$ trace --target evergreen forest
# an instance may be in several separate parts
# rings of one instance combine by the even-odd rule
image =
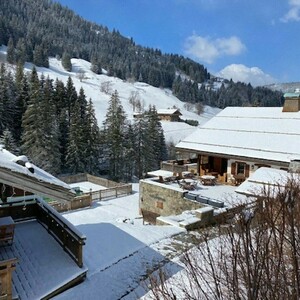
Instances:
[[[35,67],[30,73],[25,74],[22,64],[18,65],[14,74],[6,69],[6,65],[2,63],[0,69],[0,142],[5,148],[15,154],[21,153],[27,156],[34,163],[43,169],[53,174],[73,174],[81,172],[87,172],[91,174],[108,174],[110,178],[119,181],[131,181],[135,178],[141,178],[148,171],[159,168],[160,161],[167,159],[167,150],[163,131],[155,107],[150,106],[141,116],[132,123],[128,121],[117,92],[112,93],[103,126],[99,128],[91,99],[87,99],[82,88],[77,92],[70,76],[66,84],[59,80],[54,81],[41,75],[39,78]]]
[[[48,56],[61,58],[64,68],[70,72],[72,68],[70,57],[79,58],[92,62],[91,70],[99,75],[104,68],[109,75],[130,81],[141,81],[157,87],[168,88],[172,89],[174,95],[183,101],[190,103],[199,103],[222,108],[229,106],[282,106],[282,94],[263,87],[253,87],[249,84],[230,81],[224,81],[220,89],[211,88],[208,84],[217,80],[207,70],[204,66],[180,55],[174,54],[163,54],[160,50],[136,45],[132,38],[125,38],[116,30],[109,31],[107,27],[86,21],[69,9],[56,2],[49,0],[10,0],[8,1],[0,1],[0,45],[7,45],[7,59],[9,63],[17,63],[32,62],[37,66],[49,67]]]

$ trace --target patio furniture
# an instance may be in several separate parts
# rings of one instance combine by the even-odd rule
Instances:
[[[239,185],[243,182],[244,182],[246,178],[244,174],[240,173],[236,175],[233,175],[233,176],[235,180],[235,185]]]
[[[211,175],[204,175],[200,177],[201,182],[203,185],[212,186],[216,184],[216,180],[215,176]]]
[[[195,190],[197,185],[197,181],[189,179],[184,179],[180,181],[178,181],[178,183],[180,187],[181,188],[187,190]]]
[[[11,245],[13,242],[14,235],[15,223],[13,219],[9,216],[8,217],[4,217],[0,218],[0,243],[3,244],[7,245],[7,244]]]

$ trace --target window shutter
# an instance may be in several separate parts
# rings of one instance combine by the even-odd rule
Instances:
[[[236,163],[232,163],[231,166],[231,173],[232,175],[236,175]]]
[[[246,164],[245,167],[245,177],[248,178],[249,176],[250,169],[250,165]]]

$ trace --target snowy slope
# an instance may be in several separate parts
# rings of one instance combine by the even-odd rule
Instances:
[[[128,100],[132,92],[138,92],[145,109],[150,105],[155,105],[157,109],[166,109],[175,106],[182,112],[182,119],[189,119],[196,120],[201,124],[205,122],[221,110],[205,106],[204,113],[200,116],[193,112],[187,111],[184,107],[184,102],[173,96],[170,90],[157,88],[142,82],[129,83],[118,78],[108,76],[103,74],[98,75],[90,71],[90,63],[81,59],[72,59],[72,72],[65,71],[60,61],[55,58],[49,58],[49,68],[37,67],[38,73],[55,80],[57,78],[66,84],[69,75],[72,79],[78,93],[82,86],[88,99],[91,98],[93,102],[99,127],[104,121],[110,95],[100,91],[101,83],[110,81],[111,91],[117,90],[128,119],[133,119],[133,110]],[[196,128],[185,123],[177,123],[161,122],[165,131],[166,140],[176,143],[194,131]],[[5,61],[6,51],[6,46],[0,46],[0,62]],[[33,66],[31,63],[25,63],[25,71],[30,72]],[[85,77],[81,82],[78,75],[83,72]]]

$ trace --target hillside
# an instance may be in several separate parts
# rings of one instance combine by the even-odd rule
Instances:
[[[263,87],[253,88],[250,84],[230,81],[225,85],[221,85],[220,90],[211,89],[214,84],[215,78],[208,72],[206,67],[182,55],[162,53],[160,49],[155,49],[138,45],[132,39],[122,36],[117,30],[109,31],[107,27],[87,21],[82,18],[69,9],[52,0],[11,0],[9,1],[0,1],[0,45],[8,45],[8,62],[15,63],[33,62],[37,66],[50,67],[49,57],[71,57],[91,62],[93,71],[100,73],[103,68],[107,71],[107,75],[131,82],[135,81],[147,83],[153,86],[171,89],[173,94],[180,100],[190,103],[200,103],[221,108],[228,106],[249,106],[253,105],[268,106],[280,106],[282,94]]]
[[[293,92],[295,89],[300,88],[300,82],[293,82],[289,83],[279,83],[268,85],[266,87],[274,91],[280,91],[284,93],[289,92]]]
[[[188,119],[196,120],[201,124],[205,122],[217,113],[221,109],[205,106],[203,114],[199,115],[191,111],[185,110],[185,103],[181,101],[173,95],[169,89],[164,89],[156,88],[148,84],[140,82],[129,83],[118,78],[109,76],[102,74],[98,75],[90,71],[90,63],[81,59],[72,58],[72,72],[65,71],[61,64],[61,61],[55,58],[49,58],[49,68],[41,67],[37,67],[38,73],[55,80],[57,78],[66,84],[68,77],[71,77],[78,93],[81,87],[83,87],[86,97],[92,99],[95,109],[95,111],[99,126],[101,127],[106,115],[109,100],[112,95],[101,92],[101,84],[109,82],[111,91],[117,90],[121,101],[128,118],[132,120],[134,111],[129,103],[129,98],[132,92],[138,93],[145,109],[150,105],[155,105],[157,109],[164,109],[176,106],[181,111],[183,120]],[[195,127],[182,122],[178,123],[172,123],[164,121],[162,124],[167,142],[174,142],[175,144],[195,130]],[[6,62],[7,47],[2,46],[0,49],[0,62]],[[25,72],[32,71],[33,63],[26,63],[24,67]],[[15,70],[14,66],[7,64],[8,68]],[[79,75],[84,73],[84,79],[80,80]]]

